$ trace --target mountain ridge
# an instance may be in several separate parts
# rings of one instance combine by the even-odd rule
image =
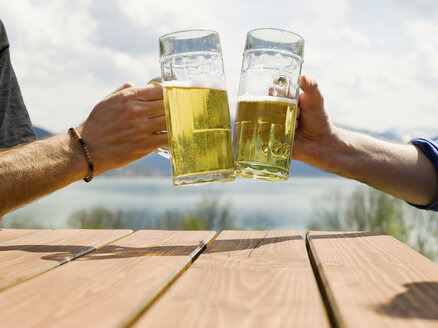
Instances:
[[[170,161],[152,152],[152,153],[138,160],[123,167],[111,170],[103,174],[105,176],[171,176]],[[422,131],[418,129],[407,130],[403,129],[394,129],[385,131],[380,133],[366,130],[364,129],[356,129],[343,126],[343,128],[368,134],[376,137],[398,142],[406,142],[415,137],[424,137],[429,138],[434,140],[438,140],[438,129],[426,129]],[[328,176],[333,176],[333,174],[311,166],[302,162],[292,160],[291,167],[291,176],[317,177]],[[34,126],[38,138],[42,138],[52,134],[50,131]],[[436,135],[436,137],[431,138],[430,135]]]

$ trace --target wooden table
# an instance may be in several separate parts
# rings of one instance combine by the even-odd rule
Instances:
[[[438,265],[386,234],[369,232],[308,232],[304,240],[299,231],[224,231],[218,236],[213,231],[171,231],[89,230],[21,230],[5,229],[0,231],[0,327],[262,327],[438,327]]]

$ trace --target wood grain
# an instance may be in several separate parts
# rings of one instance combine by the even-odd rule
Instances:
[[[190,264],[196,249],[197,255],[217,234],[211,231],[195,231],[191,232],[171,231],[138,231],[98,250],[85,255],[56,269],[7,290],[0,294],[0,322],[7,322],[13,327],[110,327],[126,325],[144,310]]]
[[[47,230],[20,238],[0,243],[0,290],[3,290],[20,282],[31,278],[35,276],[91,251],[130,233],[130,230],[89,230],[69,229],[67,230]]]
[[[135,323],[133,327],[329,327],[328,321],[302,238],[298,231],[224,231],[207,249],[174,285]]]
[[[45,230],[35,229],[0,229],[0,242],[3,242],[19,238],[40,232],[44,231]]]
[[[325,295],[330,305],[332,315],[339,327],[407,327],[411,328],[420,327],[438,327],[438,265],[387,234],[375,232],[307,232],[308,249],[318,271],[320,281],[323,286]]]

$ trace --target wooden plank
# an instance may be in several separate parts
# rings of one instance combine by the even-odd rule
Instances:
[[[37,233],[42,231],[44,230],[38,229],[0,229],[0,243],[3,242],[27,236],[28,235]]]
[[[21,238],[0,243],[0,290],[3,290],[20,282],[26,280],[98,248],[132,232],[131,230],[89,230],[68,229],[64,230],[47,230]]]
[[[171,286],[167,292],[135,323],[133,327],[284,327],[329,327],[328,321],[301,235],[296,231],[224,231],[207,249],[175,284]]]
[[[183,232],[179,231],[139,231],[53,270],[5,291],[0,294],[0,322],[8,322],[9,326],[30,327],[110,327],[127,324],[137,316],[175,280],[215,236],[216,232],[208,231]]]
[[[324,289],[323,293],[329,302],[331,313],[339,327],[438,327],[438,265],[387,234],[376,232],[312,232],[307,233],[308,250],[317,270],[320,284]]]

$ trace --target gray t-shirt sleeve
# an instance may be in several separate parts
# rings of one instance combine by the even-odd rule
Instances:
[[[20,144],[35,140],[36,135],[31,123],[29,116],[22,98],[21,92],[13,69],[10,60],[8,38],[3,24],[0,19],[0,148],[8,148]]]

